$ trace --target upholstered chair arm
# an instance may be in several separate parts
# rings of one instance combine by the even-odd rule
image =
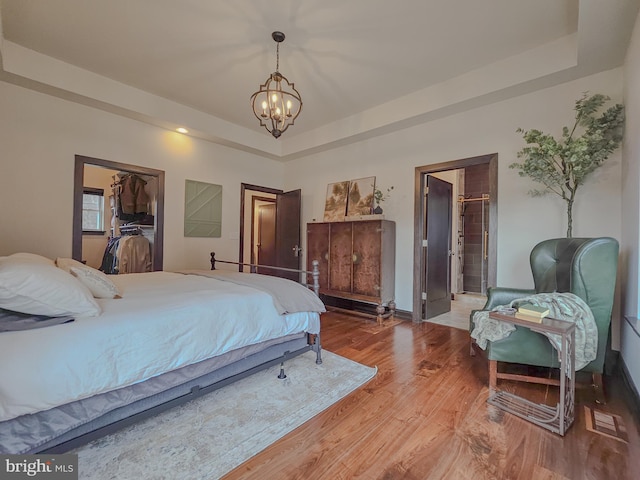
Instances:
[[[487,301],[482,310],[490,310],[500,305],[507,305],[513,300],[535,294],[535,290],[531,289],[520,289],[504,287],[490,287],[487,291]]]
[[[537,293],[532,289],[521,289],[502,287],[489,287],[487,290],[487,301],[481,310],[490,310],[500,305],[507,305],[513,300]],[[470,326],[470,332],[474,329],[473,316],[479,310],[472,310],[470,313],[470,319],[469,328]]]

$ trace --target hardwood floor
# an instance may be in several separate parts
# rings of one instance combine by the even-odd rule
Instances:
[[[638,418],[631,413],[628,394],[619,377],[606,378],[608,404],[597,408],[622,416],[628,432],[629,444],[585,430],[584,405],[593,405],[594,396],[589,386],[578,386],[576,393],[576,420],[564,438],[488,405],[488,364],[483,355],[469,356],[468,333],[463,330],[429,323],[417,324],[395,321],[380,326],[371,320],[330,311],[321,318],[324,349],[379,369],[377,376],[365,385],[228,474],[224,479],[386,479],[632,479],[640,476],[640,443]],[[503,382],[500,387],[534,400],[554,402],[554,389],[538,385]]]

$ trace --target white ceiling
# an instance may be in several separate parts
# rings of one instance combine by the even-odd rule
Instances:
[[[169,128],[183,125],[202,138],[278,158],[287,158],[425,121],[448,112],[474,106],[479,98],[499,99],[499,91],[509,95],[537,88],[531,81],[547,86],[552,75],[572,70],[579,76],[621,64],[639,2],[635,0],[399,0],[395,2],[372,0],[0,0],[3,42],[0,51],[2,79]],[[277,141],[261,128],[250,110],[249,97],[275,68],[275,45],[270,34],[279,29],[288,36],[280,49],[280,72],[294,82],[303,97],[304,109],[295,124]],[[452,98],[451,85],[459,84]],[[493,87],[488,79],[499,79]]]

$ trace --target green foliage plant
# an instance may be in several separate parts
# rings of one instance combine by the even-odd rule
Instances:
[[[619,147],[623,139],[624,119],[624,107],[620,104],[613,105],[598,116],[600,109],[611,98],[600,94],[589,96],[587,91],[575,104],[575,121],[571,128],[563,127],[561,139],[557,139],[536,129],[529,130],[517,129],[527,144],[518,154],[518,158],[525,159],[522,163],[515,162],[508,167],[519,170],[520,177],[528,177],[545,187],[528,191],[531,196],[541,196],[550,192],[558,195],[567,203],[567,237],[572,237],[572,212],[577,190],[584,183],[586,178],[604,163],[611,153]]]
[[[379,206],[381,202],[384,202],[390,196],[392,191],[395,187],[393,186],[386,188],[386,192],[384,192],[379,189],[375,188],[374,191],[374,199],[377,206]]]

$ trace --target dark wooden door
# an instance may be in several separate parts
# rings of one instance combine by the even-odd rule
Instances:
[[[450,183],[428,175],[427,180],[428,189],[425,220],[427,237],[426,242],[426,282],[425,318],[427,319],[451,311],[450,265],[451,239],[452,187]]]
[[[363,295],[376,297],[380,295],[380,289],[381,281],[380,277],[381,267],[381,221],[359,221],[353,223],[353,293]]]
[[[352,222],[346,222],[342,223],[332,223],[331,226],[329,255],[330,255],[329,289],[333,291],[350,293],[352,290]]]
[[[258,224],[257,265],[267,265],[276,266],[276,260],[276,206],[274,202],[270,204],[262,205],[258,206]],[[274,274],[271,269],[258,268],[258,273],[267,274]]]
[[[321,292],[328,289],[329,283],[329,238],[331,225],[328,223],[309,223],[307,226],[307,271],[313,271],[312,261],[318,260],[320,272],[319,280]],[[312,282],[311,277],[306,281]]]
[[[301,216],[301,189],[291,191],[276,195],[276,266],[281,267],[295,269],[299,270],[301,265],[300,244],[301,224],[300,220]],[[295,272],[279,272],[279,276],[297,281],[300,281],[300,275]]]

